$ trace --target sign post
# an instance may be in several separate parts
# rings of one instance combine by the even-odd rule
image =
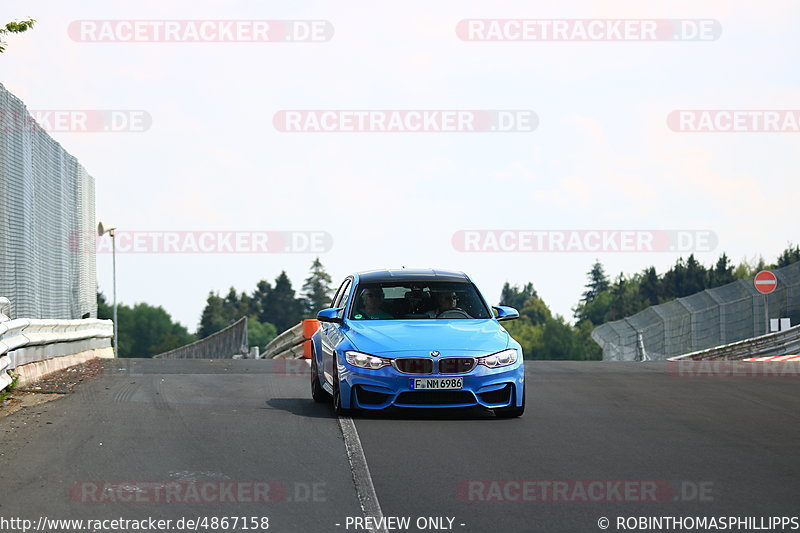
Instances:
[[[769,332],[768,295],[777,289],[777,278],[773,272],[764,270],[757,273],[754,278],[754,285],[757,291],[764,295],[765,325],[766,333],[770,333]]]

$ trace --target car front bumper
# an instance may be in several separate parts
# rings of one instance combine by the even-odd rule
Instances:
[[[508,407],[521,406],[523,401],[524,381],[524,366],[521,360],[514,364],[504,367],[492,369],[479,365],[466,373],[456,374],[404,374],[392,367],[385,367],[379,370],[372,370],[355,367],[344,361],[338,368],[343,407],[370,410],[386,409],[391,406],[409,408],[447,408],[477,406],[493,409]],[[463,378],[463,387],[458,390],[413,390],[409,381],[414,378]]]

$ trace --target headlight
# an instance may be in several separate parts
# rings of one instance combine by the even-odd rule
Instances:
[[[368,369],[377,370],[391,364],[391,360],[354,351],[347,351],[345,354],[346,361],[350,364],[357,367]]]
[[[485,366],[489,368],[494,368],[511,365],[517,362],[518,355],[516,349],[508,349],[491,355],[480,358],[478,358],[477,363]]]

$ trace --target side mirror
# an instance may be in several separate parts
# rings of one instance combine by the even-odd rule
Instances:
[[[343,320],[339,316],[343,309],[344,308],[327,308],[319,311],[317,315],[317,319],[321,322],[337,323],[341,323]]]
[[[496,313],[496,318],[498,321],[511,320],[519,318],[519,314],[517,310],[511,307],[505,306],[492,306]]]

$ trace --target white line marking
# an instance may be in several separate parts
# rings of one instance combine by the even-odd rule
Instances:
[[[365,517],[369,516],[374,518],[376,522],[380,522],[383,517],[382,511],[377,497],[363,450],[354,421],[349,417],[339,417],[338,422],[343,435],[354,483],[361,507]],[[372,533],[386,533],[386,528],[371,529]]]

